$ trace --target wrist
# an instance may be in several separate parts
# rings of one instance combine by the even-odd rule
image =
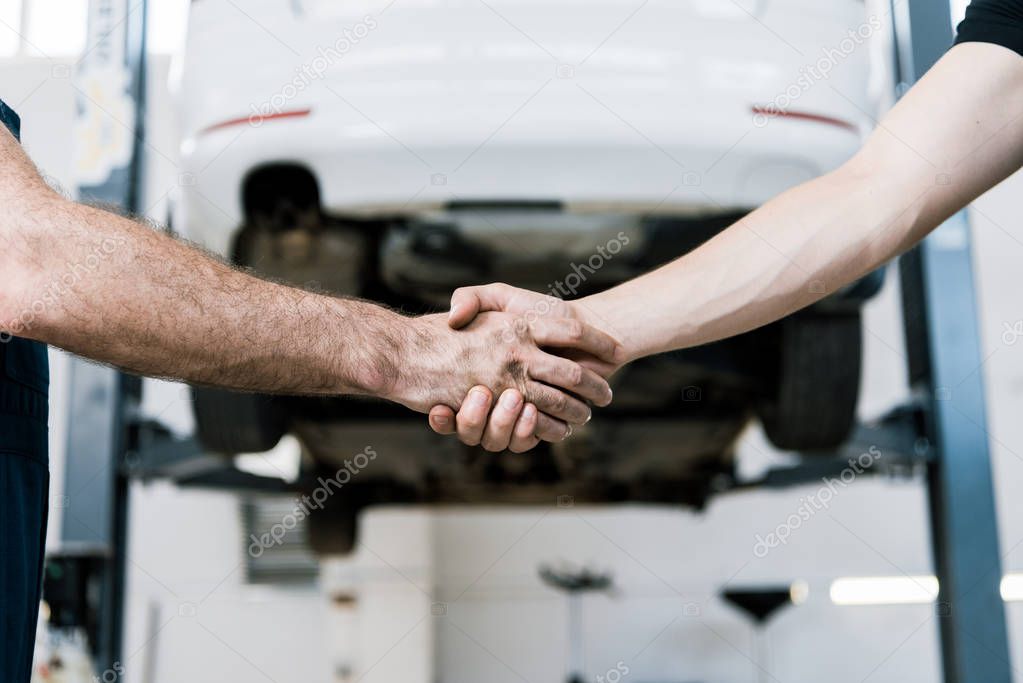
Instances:
[[[615,365],[620,366],[630,362],[644,355],[636,345],[636,337],[621,325],[615,323],[616,319],[609,307],[606,297],[599,295],[593,295],[570,302],[574,316],[582,322],[613,337],[618,343],[615,355]]]
[[[403,390],[409,360],[406,356],[409,345],[406,339],[409,319],[385,307],[353,299],[334,299],[333,319],[342,321],[345,332],[340,341],[332,334],[329,352],[341,366],[333,369],[334,376],[338,377],[338,393],[370,396],[396,401]]]
[[[435,404],[451,402],[442,398],[443,390],[450,383],[453,365],[447,361],[447,351],[451,350],[450,340],[443,339],[444,332],[448,330],[445,316],[432,315],[411,318],[397,315],[395,341],[385,351],[390,357],[394,372],[387,378],[379,396],[417,411],[426,412]]]

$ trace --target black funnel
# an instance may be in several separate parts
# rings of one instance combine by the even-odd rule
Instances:
[[[774,614],[783,607],[792,603],[790,586],[780,586],[752,587],[736,589],[723,589],[720,596],[746,614],[759,626],[764,624]]]

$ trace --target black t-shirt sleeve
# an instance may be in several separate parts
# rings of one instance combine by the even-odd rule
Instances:
[[[1000,45],[1023,55],[1023,0],[972,0],[966,11],[965,18],[957,27],[956,44],[967,42],[985,42]]]
[[[4,102],[0,99],[0,124],[5,125],[15,138],[20,140],[20,116]]]

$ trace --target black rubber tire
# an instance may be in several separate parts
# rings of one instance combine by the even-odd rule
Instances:
[[[307,519],[307,536],[310,547],[316,555],[348,555],[353,552],[357,541],[359,512],[360,508],[344,498],[346,492],[342,491],[332,496],[322,508],[312,510]]]
[[[193,411],[196,422],[196,434],[203,446],[213,452],[227,454],[250,453],[260,453],[273,449],[287,432],[287,414],[279,400],[267,395],[230,392],[225,390],[203,387],[192,387]]]
[[[758,414],[768,438],[773,445],[782,450],[809,451],[833,449],[845,441],[855,422],[859,393],[862,358],[862,327],[860,313],[794,316],[780,322],[779,365],[775,389],[771,396],[758,407]]]

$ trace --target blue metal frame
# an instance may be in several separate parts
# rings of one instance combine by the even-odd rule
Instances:
[[[65,491],[75,502],[64,510],[61,539],[63,553],[94,558],[99,589],[96,602],[98,628],[90,645],[97,671],[112,670],[121,658],[127,545],[128,481],[124,458],[137,447],[137,428],[133,424],[133,415],[140,392],[141,380],[73,357],[70,363],[69,413]],[[138,211],[142,172],[142,148],[144,136],[146,0],[119,3],[126,15],[122,22],[111,10],[110,1],[90,0],[88,32],[90,45],[123,39],[124,67],[131,77],[126,94],[134,104],[134,134],[131,158],[126,164],[112,168],[104,182],[78,187],[83,200],[117,205],[133,213]],[[84,67],[109,58],[107,49],[90,50],[83,58]],[[82,107],[92,106],[89,102],[80,102]],[[115,22],[112,27],[102,22]]]
[[[941,640],[945,683],[1007,683],[1012,680],[1004,603],[999,592],[1002,573],[984,400],[983,372],[972,271],[969,225],[965,212],[958,213],[900,261],[911,385],[924,400],[925,431],[935,450],[927,468],[934,559],[939,588],[937,615]],[[898,81],[906,85],[916,82],[953,43],[949,3],[932,0],[910,0],[895,11]]]

